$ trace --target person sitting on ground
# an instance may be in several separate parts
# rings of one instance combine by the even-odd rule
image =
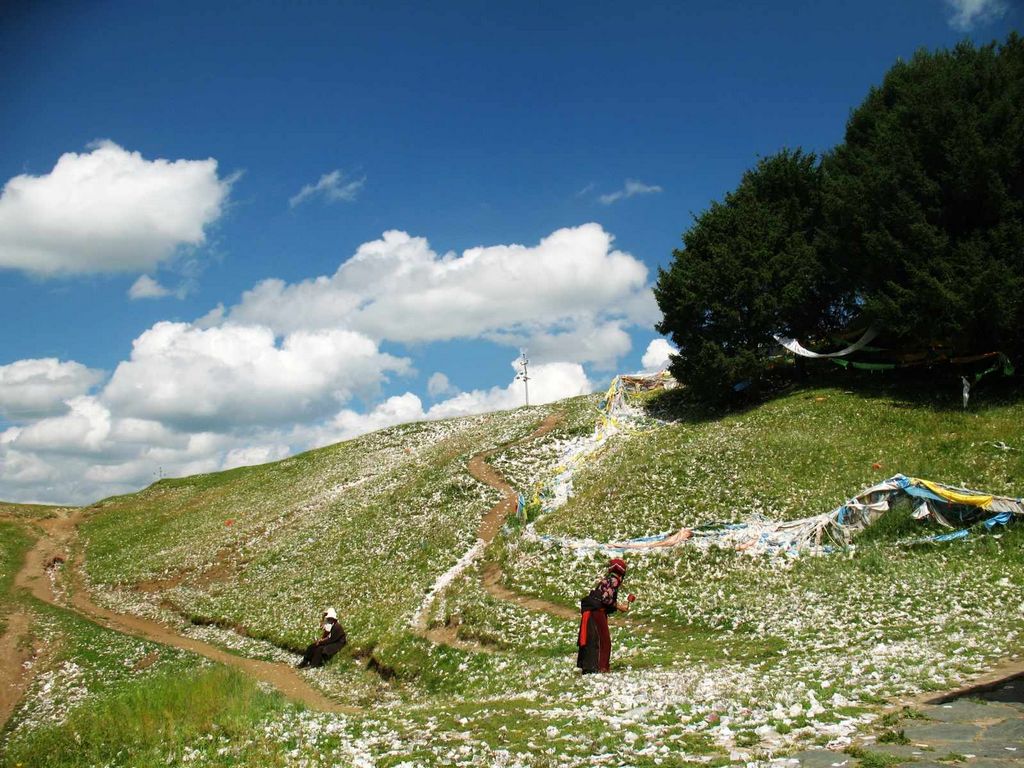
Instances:
[[[618,590],[625,575],[627,566],[624,560],[616,558],[609,562],[607,575],[597,583],[593,590],[581,600],[581,620],[578,638],[578,649],[577,666],[582,669],[583,675],[598,672],[604,673],[610,671],[610,636],[607,615],[615,611],[629,611],[629,602],[620,605],[617,601]]]
[[[321,638],[309,645],[298,668],[313,667],[321,667],[347,643],[346,633],[338,621],[336,610],[332,607],[323,612],[321,619]]]

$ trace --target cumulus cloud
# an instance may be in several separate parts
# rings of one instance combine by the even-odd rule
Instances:
[[[667,369],[670,362],[670,355],[677,353],[678,349],[665,339],[661,338],[656,338],[650,342],[641,360],[642,367],[645,372],[655,372]]]
[[[541,330],[530,333],[489,333],[486,337],[491,340],[508,346],[528,349],[531,359],[539,363],[557,361],[593,363],[598,370],[612,370],[619,358],[629,352],[632,344],[629,334],[624,330],[622,321],[613,321],[597,324],[586,318],[577,323],[561,329]]]
[[[160,476],[179,476],[216,471],[246,464],[274,460],[306,447],[302,444],[289,445],[282,433],[273,429],[250,429],[232,433],[180,431],[156,421],[121,416],[99,396],[80,396],[67,400],[67,413],[37,420],[28,425],[11,427],[0,433],[0,498],[11,501],[82,504],[111,495],[133,491],[154,481]]]
[[[316,184],[307,184],[296,194],[289,199],[289,206],[293,208],[315,197],[319,197],[328,202],[335,202],[340,201],[351,202],[355,200],[359,192],[365,184],[366,178],[347,180],[342,170],[334,170],[321,176]]]
[[[206,228],[220,217],[233,180],[218,177],[216,160],[148,160],[107,140],[85,153],[67,153],[61,156],[50,173],[40,176],[20,175],[8,180],[0,197],[0,268],[14,268],[39,276],[101,272],[147,271],[172,256],[180,245],[198,246],[206,240]]]
[[[428,378],[429,407],[412,391],[370,406],[386,379],[412,373],[411,360],[383,350],[383,345],[478,338],[515,348],[528,346],[531,357],[530,403],[537,404],[592,391],[584,364],[609,367],[630,349],[629,328],[649,324],[656,309],[643,263],[612,245],[612,237],[596,223],[555,231],[535,245],[495,245],[440,255],[426,241],[395,230],[362,246],[332,274],[292,284],[273,279],[258,284],[233,307],[217,307],[195,323],[159,322],[137,337],[130,353],[100,390],[103,374],[72,362],[28,359],[0,367],[0,413],[9,425],[0,435],[0,496],[14,500],[82,503],[137,489],[157,478],[213,471],[276,458],[402,422],[453,417],[522,406],[525,388],[511,370],[507,384],[460,393],[444,373],[436,371]],[[159,283],[140,280],[136,293],[158,292]]]
[[[301,433],[301,439],[312,446],[321,446],[348,439],[380,429],[399,424],[421,421],[427,419],[421,399],[417,395],[408,392],[402,395],[390,397],[367,413],[362,413],[349,409],[342,410],[326,423]]]
[[[115,494],[133,491],[162,476],[184,476],[279,459],[298,451],[328,444],[396,424],[469,415],[524,405],[523,383],[514,378],[515,363],[507,385],[459,393],[426,409],[420,398],[411,392],[389,398],[365,413],[344,406],[320,421],[276,425],[242,424],[237,430],[224,425],[222,431],[173,426],[154,419],[123,415],[134,403],[117,401],[108,389],[96,396],[77,396],[66,401],[67,412],[0,432],[0,497],[18,502],[85,503]],[[531,366],[530,404],[540,404],[592,391],[594,387],[579,364],[557,363]],[[221,380],[234,397],[246,397],[228,374]],[[186,409],[171,416],[187,422],[196,417]],[[159,329],[173,335],[188,334],[189,329]],[[227,337],[206,338],[207,344],[228,343]],[[194,348],[200,343],[190,338],[184,346]],[[260,395],[247,400],[259,407]],[[185,398],[186,391],[175,392]]]
[[[380,352],[375,342],[356,332],[341,330],[302,331],[290,334],[278,344],[272,331],[267,327],[230,325],[204,329],[183,323],[160,322],[134,340],[130,359],[118,365],[102,397],[123,415],[155,420],[187,429],[224,429],[247,424],[275,424],[319,418],[357,395],[370,396],[388,372],[403,373],[409,371],[409,361]]]
[[[529,370],[529,396],[531,405],[545,404],[561,399],[590,393],[594,388],[581,365],[573,363],[550,363],[531,366]],[[518,407],[525,404],[524,384],[514,378],[507,386],[461,393],[431,407],[427,413],[427,418],[434,419],[468,415]],[[512,362],[513,369],[517,368],[515,361]]]
[[[67,410],[65,400],[85,394],[102,380],[103,373],[73,361],[60,361],[54,358],[20,360],[0,367],[0,415],[10,420],[33,419],[57,414]]]
[[[258,448],[251,435],[241,436],[178,433],[158,424],[143,425],[137,420],[117,418],[96,398],[73,399],[68,415],[44,419],[25,428],[12,428],[0,434],[0,496],[11,501],[81,504],[116,494],[131,492],[156,480],[160,476],[182,476],[227,468],[231,457],[250,451],[255,455]],[[148,433],[153,442],[141,439]]]
[[[111,429],[111,413],[92,396],[79,396],[66,401],[70,411],[63,415],[41,420],[21,429],[13,443],[14,448],[32,451],[41,449],[50,452],[92,452],[100,450]]]
[[[341,410],[328,422],[307,432],[304,438],[310,445],[324,445],[358,436],[372,431],[402,423],[458,417],[514,408],[524,405],[523,383],[515,379],[513,374],[508,385],[459,393],[426,409],[419,397],[412,393],[391,397],[366,414],[347,409]],[[580,364],[555,363],[530,367],[530,404],[537,405],[592,392],[593,386]],[[514,360],[511,367],[517,369]]]
[[[260,445],[238,448],[228,451],[220,468],[225,470],[243,466],[262,464],[288,457],[290,450],[289,446],[284,444],[276,444],[272,445]]]
[[[334,274],[291,284],[275,279],[263,281],[244,294],[240,304],[204,319],[207,325],[228,320],[239,323],[267,325],[280,334],[305,329],[347,327],[376,339],[410,343],[466,338],[508,339],[516,347],[519,339],[585,327],[607,334],[612,320],[647,323],[653,303],[646,266],[632,255],[613,248],[611,236],[598,223],[557,230],[534,246],[513,244],[471,248],[460,255],[435,253],[426,239],[398,231],[386,231],[381,239],[363,244]]]
[[[949,19],[949,23],[952,28],[964,32],[969,31],[978,25],[991,22],[1002,17],[1008,11],[1008,3],[1004,0],[945,0],[952,13]]]
[[[162,285],[155,279],[147,275],[141,275],[133,284],[129,289],[128,294],[130,299],[134,300],[150,298],[160,298],[168,295],[172,292]]]
[[[446,375],[441,372],[435,372],[429,378],[427,384],[427,390],[429,395],[433,398],[437,398],[447,394],[452,394],[457,392],[457,388],[453,386]]]
[[[656,185],[648,185],[636,180],[627,179],[622,189],[616,191],[611,193],[601,195],[598,200],[605,205],[610,205],[621,200],[631,198],[635,196],[640,195],[659,193],[663,191],[661,187]]]

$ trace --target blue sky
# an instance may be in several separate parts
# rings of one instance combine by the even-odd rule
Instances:
[[[1021,24],[1021,6],[992,0],[909,0],[904,2],[536,3],[7,3],[1,13],[0,214],[0,499],[81,502],[148,484],[157,466],[174,475],[269,459],[406,418],[429,418],[515,404],[510,362],[525,343],[537,366],[537,399],[600,387],[617,370],[638,370],[655,336],[648,290],[692,217],[735,185],[744,169],[786,145],[821,151],[841,141],[846,117],[895,60],[917,50],[1001,39]],[[363,247],[365,264],[334,274]]]

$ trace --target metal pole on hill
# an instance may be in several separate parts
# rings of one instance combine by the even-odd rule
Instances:
[[[524,384],[525,396],[525,401],[526,407],[529,407],[529,402],[528,383],[529,379],[528,372],[528,366],[529,362],[525,350],[521,350],[521,356],[519,360],[520,370],[516,377],[517,380],[522,380]]]

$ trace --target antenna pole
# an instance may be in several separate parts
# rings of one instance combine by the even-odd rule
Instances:
[[[529,362],[525,350],[521,350],[521,356],[519,360],[520,370],[516,377],[519,380],[523,381],[524,384],[525,400],[526,407],[529,407],[529,401],[528,382],[530,377],[528,375],[528,366]]]

